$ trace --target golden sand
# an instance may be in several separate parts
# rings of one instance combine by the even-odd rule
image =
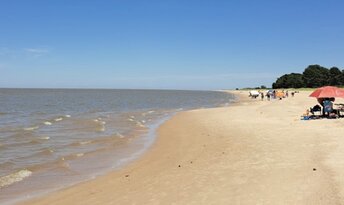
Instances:
[[[307,97],[310,92],[302,92],[283,100],[265,101],[247,99],[246,93],[236,92],[244,101],[229,107],[197,110],[182,112],[178,114],[161,126],[158,130],[158,137],[152,148],[139,159],[122,169],[97,178],[93,180],[32,200],[22,204],[45,204],[49,205],[58,204],[102,205],[111,204],[266,204],[276,205],[281,204],[344,204],[344,119],[300,120],[300,116],[308,108],[316,104],[316,99]]]

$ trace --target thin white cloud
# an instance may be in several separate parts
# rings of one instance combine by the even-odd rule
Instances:
[[[31,53],[36,53],[40,54],[44,53],[48,53],[49,51],[46,49],[31,48],[28,48],[24,49],[24,50]]]
[[[239,80],[264,79],[268,79],[275,78],[280,75],[274,73],[228,73],[224,74],[206,75],[174,75],[154,76],[149,76],[121,77],[117,77],[114,79],[119,80],[166,80],[170,79],[191,80],[218,80],[235,79]]]
[[[257,86],[264,85],[270,86],[273,81],[279,76],[277,73],[259,72],[242,73],[232,72],[234,73],[214,74],[209,75],[205,74],[199,74],[193,75],[189,74],[183,75],[170,75],[148,76],[114,76],[105,81],[112,83],[114,87],[127,87],[128,83],[132,88],[143,86],[143,88],[185,89],[183,88],[194,89],[215,89],[215,90],[228,88],[245,87],[253,87]]]
[[[0,47],[0,57],[4,57],[7,59],[16,59],[28,57],[30,58],[33,57],[39,57],[45,55],[46,55],[51,52],[50,51],[49,49],[44,47],[32,48],[24,48],[18,49],[14,48]]]
[[[49,53],[49,50],[45,48],[25,48],[23,49],[29,56],[38,57],[39,57]]]

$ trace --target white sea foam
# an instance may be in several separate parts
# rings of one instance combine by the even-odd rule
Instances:
[[[77,153],[76,155],[77,157],[81,157],[84,156],[84,153]]]
[[[93,141],[90,140],[88,141],[84,141],[79,143],[80,145],[84,145],[89,144]]]
[[[32,172],[30,170],[24,169],[8,175],[1,177],[0,178],[0,188],[10,185],[16,182],[22,181],[23,179],[32,175]]]
[[[104,132],[105,130],[105,126],[102,124],[99,130],[99,131]]]
[[[56,118],[55,120],[56,122],[61,121],[64,119],[62,118]]]
[[[117,132],[116,135],[120,137],[118,138],[123,138],[126,137],[121,134]]]
[[[32,127],[24,128],[25,131],[31,131],[39,128],[39,126],[36,126]]]
[[[133,119],[129,118],[128,121],[135,121]]]
[[[100,121],[97,119],[92,120],[95,122],[96,122]]]
[[[48,121],[44,122],[45,125],[52,125],[52,123]]]
[[[49,140],[51,138],[48,136],[41,136],[43,137],[39,137],[39,139],[44,140]]]
[[[72,116],[70,115],[65,115],[65,117],[70,118]]]
[[[142,112],[142,116],[146,116],[147,114],[151,114],[155,112],[154,110],[150,110],[150,111],[143,113]]]
[[[130,116],[130,118],[135,119],[135,116]]]
[[[100,124],[105,125],[107,123],[105,121],[101,121]]]
[[[144,120],[141,121],[143,124],[147,122]]]
[[[140,122],[136,122],[136,125],[140,127],[146,127]]]

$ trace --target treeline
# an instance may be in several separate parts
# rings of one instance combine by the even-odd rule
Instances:
[[[344,70],[340,70],[338,67],[333,67],[329,69],[325,67],[318,65],[309,65],[302,74],[298,73],[285,74],[277,79],[275,83],[271,84],[274,89],[281,88],[303,88],[301,87],[315,88],[329,85],[334,86],[344,86]]]

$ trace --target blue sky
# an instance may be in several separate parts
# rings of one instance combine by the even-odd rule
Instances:
[[[269,0],[253,1],[238,0],[218,1],[187,0],[181,1],[146,1],[116,0],[108,1],[66,0],[52,1],[1,0],[0,5],[0,87],[92,88],[134,88],[179,89],[218,89],[265,85],[269,86],[281,73],[300,72],[310,64],[320,64],[327,67],[336,66],[344,69],[344,22],[343,1],[304,0],[292,1]]]

